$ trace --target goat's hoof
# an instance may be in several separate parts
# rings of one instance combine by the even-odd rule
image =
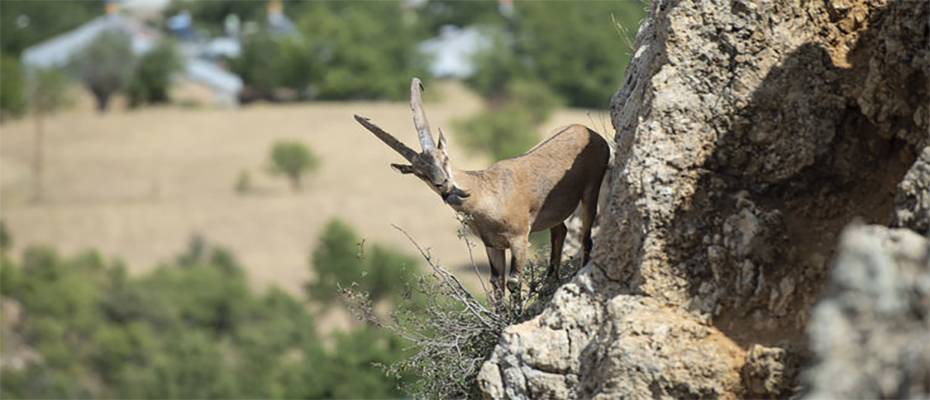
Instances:
[[[519,293],[521,289],[521,280],[519,276],[509,276],[507,279],[506,284],[509,291],[513,293]]]

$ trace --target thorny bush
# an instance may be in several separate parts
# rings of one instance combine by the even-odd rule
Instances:
[[[545,264],[532,263],[529,267],[523,295],[500,299],[495,297],[478,274],[485,295],[480,297],[470,292],[456,276],[437,263],[407,232],[395,226],[417,249],[430,267],[429,274],[421,275],[409,289],[404,301],[399,302],[387,317],[380,315],[366,292],[359,290],[357,285],[342,289],[343,296],[356,317],[385,329],[407,340],[412,348],[410,357],[392,364],[379,366],[390,376],[413,375],[419,377],[410,386],[401,389],[417,398],[480,398],[476,383],[477,374],[497,343],[505,327],[531,318],[541,311],[563,279],[569,279],[572,274],[567,266],[560,269],[570,274],[555,280],[545,281]],[[465,240],[475,273],[479,274],[472,252],[473,245],[461,230],[459,235]]]

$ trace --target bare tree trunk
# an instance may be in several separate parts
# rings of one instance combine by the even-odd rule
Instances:
[[[290,176],[291,185],[293,193],[294,192],[301,192],[302,190],[302,185],[301,176],[297,175],[298,176]]]
[[[108,92],[100,90],[91,90],[95,98],[97,111],[102,114],[106,113],[108,111],[108,107],[111,94]]]
[[[40,111],[36,111],[34,114],[35,129],[33,163],[33,202],[38,203],[43,200],[43,191],[42,178],[44,159],[44,114]]]

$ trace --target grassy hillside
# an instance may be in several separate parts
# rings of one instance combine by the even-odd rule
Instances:
[[[46,202],[38,204],[29,203],[31,184],[32,124],[28,119],[5,124],[0,132],[0,212],[15,240],[13,254],[32,244],[51,244],[67,255],[88,248],[99,250],[106,257],[121,257],[138,273],[168,259],[196,233],[234,251],[247,268],[247,278],[257,289],[275,285],[295,294],[302,283],[308,280],[307,258],[325,221],[337,216],[358,229],[365,238],[409,250],[409,243],[389,225],[397,224],[412,234],[444,264],[454,269],[469,262],[464,243],[456,236],[458,225],[451,210],[420,182],[392,171],[387,164],[401,159],[352,120],[352,113],[366,115],[411,145],[417,144],[406,102],[358,102],[257,105],[234,110],[162,108],[112,112],[104,116],[93,113],[85,101],[77,109],[61,113],[47,120]],[[320,170],[306,181],[304,191],[294,194],[285,180],[267,175],[267,155],[274,141],[293,138],[310,146],[321,158]],[[439,93],[437,101],[426,105],[432,125],[451,133],[454,121],[480,110],[480,100],[456,83],[443,83],[427,89],[429,94]],[[605,115],[587,116],[583,111],[560,111],[548,120],[541,133],[567,123],[584,122],[603,132],[609,124]],[[453,159],[462,168],[481,168],[488,162],[467,156],[450,134]],[[241,171],[249,171],[253,192],[240,196],[234,188]],[[484,263],[483,251],[477,251],[477,261]]]

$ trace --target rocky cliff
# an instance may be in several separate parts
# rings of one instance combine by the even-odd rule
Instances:
[[[890,288],[889,296],[907,296],[910,278],[923,282],[918,297],[907,301],[912,335],[926,333],[930,272],[925,235],[930,225],[930,2],[867,0],[790,1],[776,0],[655,0],[638,34],[626,81],[611,103],[617,153],[611,171],[593,261],[557,291],[546,308],[535,318],[507,328],[477,382],[488,398],[746,397],[856,393],[827,391],[815,382],[832,377],[837,363],[860,362],[874,354],[899,355],[911,342],[904,339],[887,342],[893,350],[864,347],[860,358],[832,359],[831,341],[847,333],[854,336],[846,345],[889,330],[854,326],[859,319],[879,324],[897,320],[856,299],[876,300],[844,292],[870,289],[844,283],[843,274],[830,273],[846,264],[857,265],[854,257],[838,256],[840,232],[851,223],[901,227],[900,233],[888,233],[876,227],[842,236],[853,243],[841,249],[889,249],[890,237],[906,237],[908,257],[887,256],[878,268],[905,283]],[[909,366],[919,371],[889,383],[875,394],[930,393],[930,359],[916,357]],[[842,390],[854,390],[892,364],[878,362]],[[830,318],[846,318],[849,332],[829,334]]]

